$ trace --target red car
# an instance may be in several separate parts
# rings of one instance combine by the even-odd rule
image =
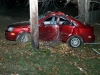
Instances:
[[[85,25],[79,21],[72,17],[64,14],[65,13],[59,12],[49,12],[49,13],[39,16],[39,40],[46,41],[51,41],[56,40],[67,43],[72,47],[75,48],[79,47],[82,43],[89,43],[94,42],[95,38],[94,34],[94,30],[92,26],[86,25]],[[22,43],[25,42],[29,41],[29,37],[31,32],[30,31],[30,25],[29,21],[25,21],[27,22],[20,22],[9,25],[5,31],[5,35],[7,40],[13,41],[17,41]]]

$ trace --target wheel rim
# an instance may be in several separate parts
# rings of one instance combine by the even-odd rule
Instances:
[[[71,45],[72,47],[76,47],[80,46],[80,39],[78,38],[73,38],[71,41]]]
[[[21,38],[21,42],[27,42],[28,41],[28,37],[25,35]]]

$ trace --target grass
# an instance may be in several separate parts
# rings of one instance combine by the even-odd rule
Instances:
[[[97,49],[100,53],[100,46],[98,45],[82,45],[81,47],[74,49],[70,48],[68,45],[61,43],[54,46],[56,47],[52,48],[48,48],[50,49],[40,46],[40,50],[38,51],[34,51],[34,49],[32,47],[30,42],[28,42],[26,46],[21,46],[16,43],[17,42],[12,41],[8,41],[6,40],[4,35],[4,31],[8,24],[11,23],[19,21],[19,19],[18,18],[14,18],[7,16],[0,16],[2,19],[0,21],[0,55],[0,74],[3,75],[7,75],[16,74],[14,73],[21,75],[100,75],[100,55],[99,55],[91,49],[93,48]],[[100,41],[99,35],[99,31],[98,33],[100,27],[98,26],[94,26],[95,28],[95,32],[97,39],[96,41]]]
[[[0,63],[2,64],[0,65],[0,71],[1,71],[1,74],[5,74],[6,73],[6,74],[11,74],[11,73],[14,74],[14,73],[18,73],[19,75],[99,75],[100,74],[100,69],[99,69],[99,66],[100,66],[100,56],[97,55],[98,55],[91,51],[93,54],[90,53],[90,52],[86,52],[86,54],[85,55],[81,55],[82,53],[81,52],[84,52],[85,53],[85,50],[84,51],[82,50],[80,51],[80,50],[76,50],[73,53],[69,53],[69,54],[60,54],[59,52],[52,52],[49,49],[42,49],[40,51],[34,51],[34,49],[31,47],[30,43],[28,43],[28,45],[25,48],[22,48],[20,49],[20,47],[17,46],[18,47],[14,46],[12,48],[10,48],[11,46],[8,49],[6,48],[4,50],[1,51],[2,53],[0,53],[2,57],[0,58],[1,60],[0,60],[1,62]],[[78,53],[81,53],[80,55]],[[87,53],[90,53],[89,55]],[[92,55],[94,55],[93,57]],[[14,48],[16,48],[14,49]],[[75,54],[77,54],[75,55]],[[80,48],[79,49],[80,49]],[[76,52],[77,52],[77,53]],[[82,70],[81,70],[82,69]]]

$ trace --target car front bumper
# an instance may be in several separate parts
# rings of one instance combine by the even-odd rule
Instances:
[[[6,30],[5,32],[5,36],[7,40],[12,41],[16,41],[17,35],[15,32],[10,32]]]

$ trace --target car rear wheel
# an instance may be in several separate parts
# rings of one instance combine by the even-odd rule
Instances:
[[[68,42],[69,44],[72,48],[76,48],[80,46],[82,42],[81,38],[76,36],[72,37],[71,37]]]
[[[20,34],[19,34],[17,38],[17,42],[21,44],[24,43],[28,42],[29,40],[30,42],[30,34],[28,33],[22,33]]]

